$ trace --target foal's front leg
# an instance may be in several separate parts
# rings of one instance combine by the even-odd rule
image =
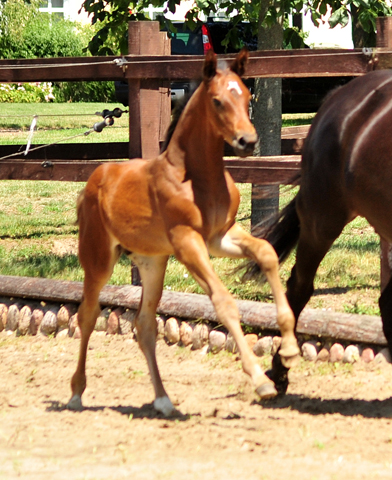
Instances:
[[[131,258],[138,267],[142,281],[142,296],[138,312],[135,321],[137,331],[138,343],[146,358],[155,393],[154,408],[167,416],[173,412],[174,408],[166,392],[162,382],[158,368],[156,357],[156,341],[157,333],[156,310],[161,297],[166,266],[168,257],[166,256],[147,256],[132,254]]]
[[[192,275],[210,297],[216,312],[218,320],[225,326],[232,335],[236,343],[241,357],[243,369],[251,378],[257,392],[260,397],[264,399],[271,398],[277,395],[274,384],[265,374],[258,363],[258,359],[249,347],[244,337],[240,324],[240,316],[236,303],[233,298],[214,271],[210,262],[208,251],[202,236],[189,227],[183,226],[179,226],[171,231],[171,241],[174,248],[176,257],[186,266]]]
[[[298,356],[300,352],[295,335],[295,318],[284,293],[282,285],[279,276],[279,262],[275,251],[271,245],[265,240],[255,238],[244,230],[239,225],[234,224],[232,228],[227,232],[225,236],[218,238],[212,243],[210,250],[211,254],[218,256],[225,256],[233,258],[248,258],[254,260],[260,267],[266,276],[272,290],[276,305],[277,311],[277,322],[281,332],[282,340],[281,347],[279,351],[283,365],[289,367],[293,366],[298,360]]]

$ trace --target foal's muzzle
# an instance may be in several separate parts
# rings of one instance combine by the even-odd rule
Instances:
[[[243,157],[249,156],[253,153],[257,139],[257,133],[240,133],[233,139],[232,146],[234,150],[236,155]]]

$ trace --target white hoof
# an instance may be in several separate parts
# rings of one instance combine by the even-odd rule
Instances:
[[[68,404],[67,405],[67,409],[75,411],[79,411],[83,410],[83,406],[82,404],[81,397],[78,395],[74,395],[70,400]]]
[[[169,397],[165,396],[165,397],[156,398],[154,402],[154,408],[158,411],[162,413],[166,416],[168,416],[173,412],[174,408],[174,407]]]

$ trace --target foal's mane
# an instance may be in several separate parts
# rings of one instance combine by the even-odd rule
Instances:
[[[201,82],[201,81],[191,83],[191,89],[181,100],[177,101],[175,106],[172,112],[172,117],[171,122],[166,132],[165,139],[160,149],[160,153],[162,153],[166,150],[171,139],[175,129],[179,121],[181,115],[190,99]]]

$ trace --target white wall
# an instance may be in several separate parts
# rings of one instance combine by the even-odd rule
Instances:
[[[315,48],[319,47],[344,48],[353,48],[351,33],[351,21],[344,29],[337,25],[334,29],[330,29],[327,21],[321,24],[318,28],[313,25],[309,14],[303,15],[303,29],[308,35],[306,42],[308,45]],[[89,23],[90,19],[85,11],[78,13],[81,7],[82,0],[63,0],[63,8],[54,8],[51,3],[59,0],[48,0],[48,8],[43,8],[40,10],[52,13],[57,12],[64,14],[64,18],[85,23]],[[184,0],[177,8],[175,14],[168,13],[166,16],[172,20],[183,20],[187,11],[193,6],[193,0]],[[157,13],[162,15],[163,9],[157,9],[150,7],[148,10],[149,17],[153,19]]]
[[[303,31],[309,34],[305,41],[310,46],[316,48],[345,48],[352,49],[353,47],[351,27],[351,18],[347,25],[343,28],[339,25],[332,29],[329,26],[327,20],[320,24],[319,27],[315,27],[311,19],[310,14],[303,15]]]
[[[74,21],[78,21],[82,23],[90,23],[91,20],[89,19],[87,13],[83,10],[79,15],[78,11],[81,9],[82,0],[47,0],[47,4],[39,10],[45,12],[52,14],[58,14],[63,16],[63,18],[68,19]]]

